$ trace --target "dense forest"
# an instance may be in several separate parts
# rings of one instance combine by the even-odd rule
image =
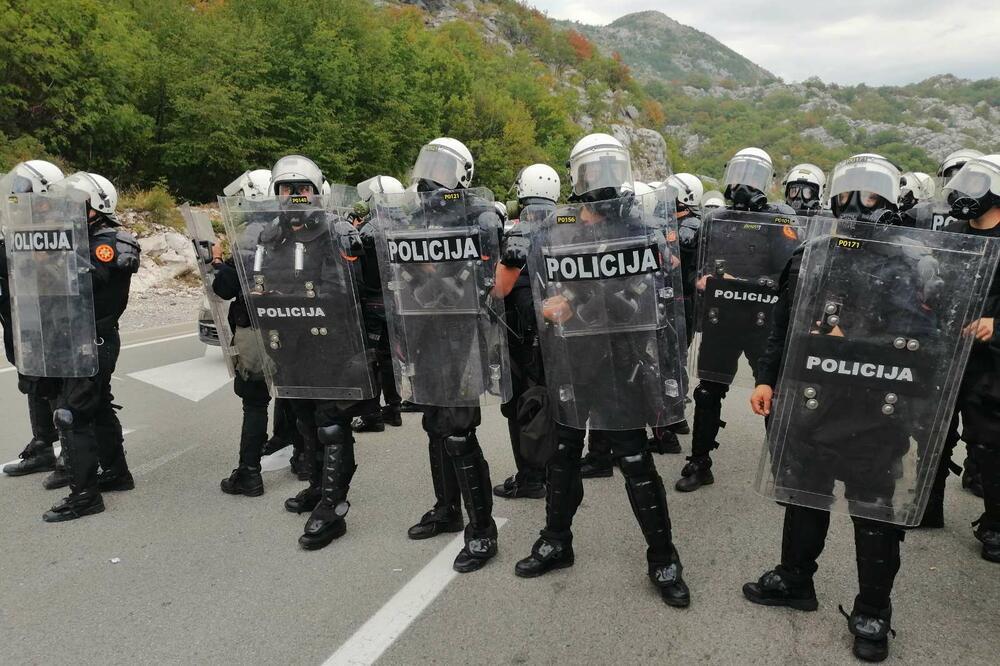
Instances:
[[[441,134],[462,137],[477,158],[477,184],[505,192],[521,165],[535,161],[562,163],[580,131],[571,118],[583,103],[575,87],[558,85],[549,69],[524,47],[509,50],[483,40],[474,24],[458,21],[430,30],[416,8],[376,8],[365,0],[239,0],[47,0],[0,0],[0,60],[5,68],[0,87],[0,169],[29,157],[50,157],[69,167],[100,171],[125,187],[148,187],[161,182],[180,198],[207,201],[243,169],[268,166],[281,154],[297,151],[315,158],[331,181],[354,182],[378,172],[403,177],[423,143]],[[552,39],[553,30],[543,19],[534,25],[533,43],[551,43],[554,56],[575,69],[582,83],[606,89],[628,85],[625,67],[595,51]]]
[[[477,159],[476,183],[505,193],[519,168],[536,160],[562,166],[571,145],[586,131],[608,131],[612,122],[655,128],[665,135],[672,168],[699,174],[708,181],[721,176],[726,160],[737,149],[754,144],[771,151],[779,174],[796,162],[811,161],[826,169],[855,152],[879,151],[909,170],[934,171],[938,158],[917,143],[934,144],[945,153],[958,143],[995,151],[1000,81],[964,82],[943,77],[900,88],[841,87],[814,80],[787,86],[779,82],[750,87],[692,72],[681,80],[633,78],[626,58],[601,48],[576,29],[562,27],[515,0],[481,0],[471,9],[442,20],[407,3],[360,0],[81,0],[0,0],[0,64],[0,170],[28,157],[47,157],[70,169],[85,168],[108,175],[124,189],[168,191],[181,200],[209,201],[242,170],[269,166],[279,155],[297,151],[315,158],[331,181],[353,183],[379,172],[404,178],[422,143],[444,134],[465,140]],[[648,72],[642,52],[628,56]],[[670,19],[653,17],[652,31]]]

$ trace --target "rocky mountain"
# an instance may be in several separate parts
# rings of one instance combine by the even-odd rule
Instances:
[[[973,147],[989,152],[1000,150],[1000,80],[969,81],[946,75],[903,87],[838,86],[815,79],[789,85],[704,33],[681,24],[657,11],[629,14],[604,27],[554,20],[514,0],[375,0],[382,3],[417,5],[426,11],[429,23],[436,25],[458,18],[478,23],[486,40],[512,48],[522,45],[540,53],[535,35],[541,22],[556,29],[557,38],[579,46],[590,43],[604,53],[621,59],[637,83],[622,91],[584,89],[573,72],[553,64],[555,79],[577,89],[583,106],[576,120],[584,130],[602,126],[628,140],[639,157],[641,171],[659,170],[661,147],[654,136],[665,134],[667,156],[674,168],[695,171],[710,180],[719,175],[728,156],[742,146],[757,145],[771,151],[779,171],[798,161],[813,161],[826,168],[855,151],[880,151],[910,170],[933,171],[940,160],[956,148]],[[591,108],[611,109],[611,116],[594,117]]]
[[[608,54],[618,53],[637,78],[643,81],[662,81],[678,83],[704,77],[716,82],[725,81],[743,85],[753,85],[775,81],[776,76],[742,56],[707,34],[680,23],[658,11],[645,11],[626,15],[606,26],[595,26],[569,21],[555,21],[557,25],[575,30],[586,36]]]

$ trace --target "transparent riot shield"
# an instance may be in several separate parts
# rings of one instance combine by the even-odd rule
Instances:
[[[690,373],[696,379],[727,384],[753,386],[753,368],[764,349],[771,327],[771,313],[777,298],[778,279],[792,253],[801,244],[808,219],[791,216],[720,209],[706,216],[701,229],[698,269],[695,279],[696,309],[696,327]]]
[[[443,190],[427,193],[408,192],[377,197],[375,208],[377,219],[376,240],[396,378],[403,399],[422,405],[445,406],[472,406],[509,401],[512,394],[503,302],[492,294],[500,248],[501,225],[493,206],[493,194],[484,188],[457,191]]]
[[[955,403],[956,394],[973,340],[964,329],[980,315],[997,262],[997,245],[982,238],[907,228],[816,218],[811,221],[798,280],[797,293],[758,479],[759,491],[780,501],[908,526],[918,524],[925,508]]]
[[[338,234],[339,222],[345,222],[346,210],[328,206],[320,197],[297,195],[253,202],[240,197],[218,199],[232,253],[246,298],[251,321],[261,343],[263,369],[276,397],[361,401],[375,394],[354,278],[354,261]]]
[[[66,190],[58,193],[12,195],[7,199],[4,232],[8,264],[16,366],[21,374],[39,377],[87,377],[95,375],[98,369],[97,343],[85,195],[75,190]]]
[[[228,319],[229,303],[217,296],[212,287],[216,272],[212,264],[212,249],[217,240],[208,211],[193,209],[187,204],[180,207],[180,212],[184,220],[195,251],[196,259],[203,286],[204,292],[216,329],[220,346],[231,376],[235,375],[234,364],[235,358],[238,352],[233,343],[233,334]]]
[[[571,427],[604,430],[621,430],[668,425],[682,420],[685,388],[685,336],[683,299],[675,217],[662,189],[645,195],[558,208],[532,233],[529,265],[548,389],[557,422]]]

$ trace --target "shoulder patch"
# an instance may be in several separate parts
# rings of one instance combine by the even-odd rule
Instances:
[[[96,258],[103,263],[109,263],[115,259],[115,251],[109,244],[101,244],[95,248],[94,253]]]

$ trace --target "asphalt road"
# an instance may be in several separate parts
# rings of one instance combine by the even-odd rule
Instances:
[[[114,383],[137,489],[106,496],[107,512],[68,524],[44,525],[40,515],[61,496],[41,489],[41,475],[0,480],[0,664],[266,664],[370,663],[397,664],[674,663],[851,664],[849,633],[836,605],[851,606],[856,588],[851,522],[836,516],[816,581],[821,607],[815,614],[756,607],[742,600],[740,586],[777,562],[782,512],[753,491],[763,424],[746,409],[746,391],[734,389],[726,403],[715,485],[684,496],[671,488],[684,461],[682,455],[656,457],[667,485],[676,538],[694,600],[690,610],[668,609],[645,578],[644,542],[629,509],[621,477],[586,481],[586,495],[575,525],[576,566],[530,581],[513,577],[513,564],[528,553],[543,519],[543,500],[496,501],[495,514],[508,520],[500,530],[500,555],[479,573],[452,576],[449,565],[458,548],[450,534],[423,542],[407,541],[405,530],[433,503],[423,435],[417,415],[404,415],[404,427],[360,436],[348,534],[320,552],[303,552],[295,544],[305,519],[283,511],[282,502],[302,487],[277,458],[269,462],[263,498],[229,497],[217,485],[235,464],[240,411],[220,358],[181,328],[125,336],[124,349]],[[981,513],[981,501],[962,491],[953,477],[948,490],[945,530],[910,532],[903,546],[903,567],[896,586],[893,662],[996,664],[1000,623],[1000,567],[981,560],[968,523]],[[0,368],[0,399],[6,408],[0,436],[0,462],[15,458],[29,437],[25,402],[16,389],[16,373]],[[496,483],[513,470],[504,425],[497,408],[487,408],[480,434]]]

